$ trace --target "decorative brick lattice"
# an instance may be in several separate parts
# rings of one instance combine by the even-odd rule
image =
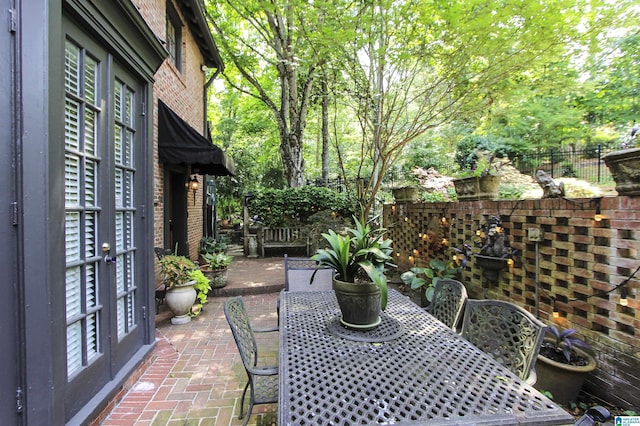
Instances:
[[[555,323],[563,328],[576,328],[581,337],[593,346],[598,355],[599,369],[588,379],[587,390],[609,401],[613,398],[623,406],[640,406],[640,383],[634,372],[640,368],[640,357],[635,348],[640,347],[640,302],[637,298],[640,276],[630,280],[627,286],[628,306],[620,305],[620,290],[616,288],[640,266],[640,198],[606,197],[602,199],[556,199],[384,205],[384,224],[394,242],[397,263],[401,272],[416,264],[426,264],[435,257],[448,261],[454,253],[450,248],[472,240],[477,229],[492,215],[499,215],[511,245],[519,253],[514,266],[502,271],[497,285],[489,285],[483,277],[482,270],[472,258],[459,278],[466,285],[470,297],[506,300],[519,304],[547,323]],[[532,242],[527,238],[529,228],[539,228],[545,233],[541,243]],[[603,221],[594,221],[596,203],[600,204]],[[558,319],[553,316],[554,308],[559,314]]]

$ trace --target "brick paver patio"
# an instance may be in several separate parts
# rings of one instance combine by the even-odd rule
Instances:
[[[157,345],[150,365],[121,401],[115,407],[101,425],[108,426],[139,425],[242,425],[238,418],[240,400],[246,380],[246,374],[223,311],[224,299],[231,294],[242,294],[247,309],[255,327],[270,327],[277,323],[276,304],[278,292],[285,282],[281,258],[255,259],[236,258],[229,273],[229,285],[210,298],[202,313],[186,325],[171,325],[170,320],[171,314],[166,305],[162,305],[156,320],[156,335]],[[276,424],[277,405],[255,406],[249,425],[267,425]],[[266,355],[268,363],[277,363],[278,339],[258,337],[262,357]]]

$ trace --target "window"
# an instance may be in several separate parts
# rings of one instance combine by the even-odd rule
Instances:
[[[173,8],[170,1],[167,4],[168,7],[166,17],[166,47],[169,53],[171,60],[179,71],[182,71],[181,63],[182,61],[181,49],[182,45],[182,25],[179,17],[177,13]]]

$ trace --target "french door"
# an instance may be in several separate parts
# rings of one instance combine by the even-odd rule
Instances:
[[[65,282],[66,358],[67,388],[65,395],[68,412],[75,412],[108,381],[143,343],[146,323],[143,319],[145,300],[144,274],[139,263],[143,257],[145,224],[140,222],[144,215],[139,206],[145,195],[145,166],[146,146],[143,129],[145,125],[144,103],[144,85],[138,81],[103,48],[69,24],[64,49],[64,64],[65,224],[66,278]]]

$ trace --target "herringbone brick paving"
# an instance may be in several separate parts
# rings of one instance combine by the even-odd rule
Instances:
[[[263,328],[275,325],[277,321],[276,306],[278,292],[284,285],[284,271],[282,258],[250,259],[236,256],[229,271],[229,284],[210,298],[201,314],[185,325],[171,325],[170,320],[171,314],[166,305],[162,305],[156,319],[156,336],[157,346],[154,351],[152,363],[124,397],[101,424],[105,426],[144,425],[152,426],[171,425],[194,425],[202,426],[241,425],[243,421],[238,419],[240,400],[246,380],[246,374],[223,311],[224,299],[230,295],[241,294],[254,326]],[[267,425],[276,424],[277,404],[255,406],[249,425]],[[277,364],[278,339],[269,338],[257,336],[262,359],[266,358],[266,363]]]

